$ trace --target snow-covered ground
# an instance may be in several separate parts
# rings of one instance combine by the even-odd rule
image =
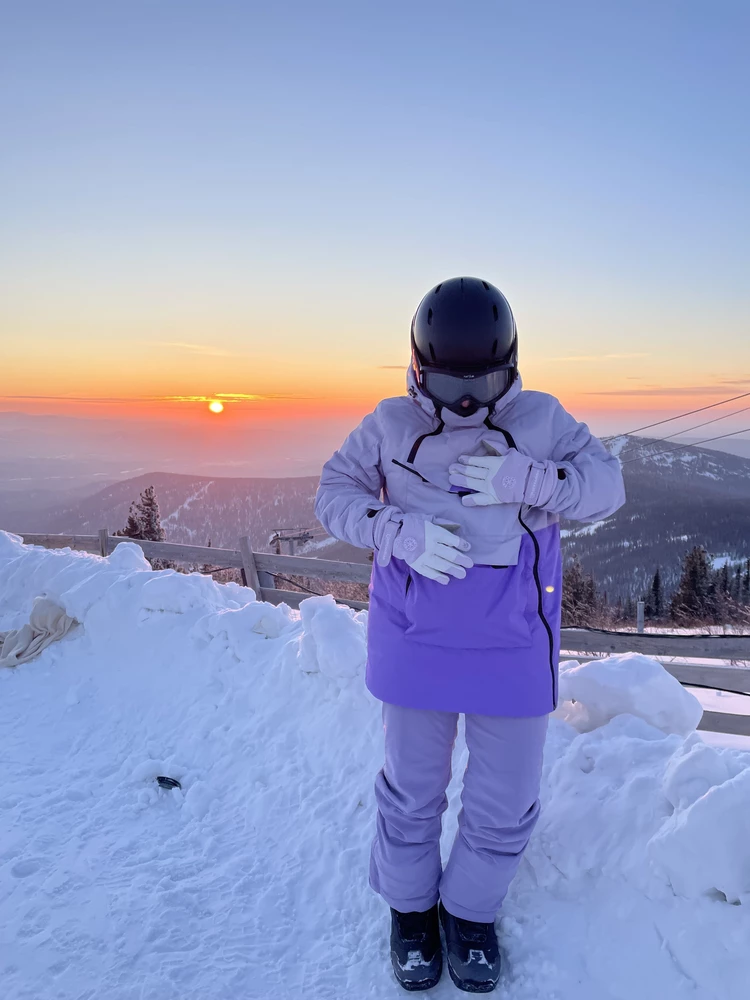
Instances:
[[[387,969],[387,908],[366,886],[367,856],[373,823],[372,781],[383,750],[378,708],[363,686],[366,613],[356,614],[320,597],[303,602],[300,614],[254,602],[250,591],[201,577],[150,571],[136,546],[125,542],[106,560],[83,554],[29,548],[0,532],[0,631],[24,623],[34,597],[46,592],[83,624],[28,665],[0,672],[0,979],[2,1000],[238,1000],[276,998],[383,1000],[403,996]],[[750,970],[750,753],[706,745],[692,730],[700,713],[693,698],[650,659],[615,657],[585,666],[567,665],[560,685],[568,700],[551,723],[543,788],[544,813],[498,924],[507,964],[499,996],[519,1000],[746,1000]],[[465,746],[459,741],[444,840],[446,850],[454,834]],[[180,779],[183,791],[159,789],[157,774]],[[457,995],[447,976],[431,996]]]

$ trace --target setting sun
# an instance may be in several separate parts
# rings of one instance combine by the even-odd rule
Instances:
[[[209,405],[209,410],[213,413],[220,414],[224,409],[224,405],[219,401],[212,401]]]

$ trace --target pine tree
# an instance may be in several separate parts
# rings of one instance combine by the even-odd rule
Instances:
[[[653,619],[655,617],[654,608],[652,602],[652,591],[650,588],[646,593],[642,595],[641,599],[644,603],[644,615],[647,620]]]
[[[128,519],[125,528],[115,532],[115,535],[125,537],[136,539],[142,539],[145,537],[143,533],[143,526],[140,517],[137,503],[135,501],[130,504]]]
[[[717,616],[716,585],[706,550],[700,546],[696,546],[685,556],[679,585],[672,599],[670,610],[672,618],[682,620],[715,621]]]
[[[151,541],[163,541],[165,537],[165,532],[161,525],[159,505],[155,495],[154,486],[149,486],[142,492],[137,508],[142,526],[143,532],[142,538]]]
[[[738,564],[735,569],[735,573],[733,578],[732,585],[731,595],[734,601],[739,605],[742,601],[742,568],[740,564]]]
[[[141,494],[139,500],[131,503],[125,528],[116,532],[117,536],[142,540],[161,541],[165,540],[165,532],[161,525],[159,507],[153,486],[149,486]]]
[[[596,586],[592,573],[585,579],[584,600],[586,608],[590,615],[598,609],[599,601]]]
[[[574,556],[573,560],[565,570],[563,574],[562,612],[564,624],[568,626],[589,626],[598,611],[600,604],[593,575],[585,576],[581,567],[578,557]]]
[[[659,567],[657,567],[652,583],[650,592],[652,611],[653,617],[657,619],[661,618],[663,613],[663,592],[660,571]]]

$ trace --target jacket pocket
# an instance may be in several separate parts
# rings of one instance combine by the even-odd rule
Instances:
[[[469,570],[463,580],[452,579],[444,585],[417,574],[412,574],[412,583],[405,592],[404,612],[408,623],[405,635],[420,642],[453,648],[473,649],[482,648],[522,648],[532,645],[531,622],[535,613],[537,598],[531,567],[525,563],[505,568],[477,566]]]

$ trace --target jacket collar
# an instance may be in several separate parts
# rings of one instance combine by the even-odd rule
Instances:
[[[456,413],[446,408],[442,408],[440,416],[446,427],[458,427],[462,428],[482,425],[488,416],[493,417],[498,415],[522,392],[522,382],[519,374],[513,385],[505,395],[490,408],[482,407],[473,414],[465,416]],[[407,393],[430,417],[437,418],[435,403],[419,388],[414,371],[410,364],[407,375]]]

